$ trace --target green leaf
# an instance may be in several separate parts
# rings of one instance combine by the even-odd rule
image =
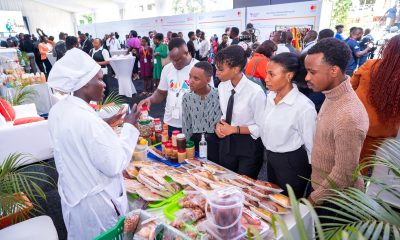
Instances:
[[[383,222],[380,222],[375,229],[374,233],[371,238],[371,240],[375,240],[379,238],[383,227]]]

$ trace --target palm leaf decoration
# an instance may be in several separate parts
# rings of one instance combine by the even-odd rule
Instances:
[[[13,89],[15,90],[14,94],[8,95],[7,94],[6,99],[11,105],[15,106],[30,103],[34,102],[35,97],[39,96],[38,95],[38,93],[36,90],[29,86],[17,86]]]
[[[29,199],[33,206],[33,210],[30,214],[34,215],[35,213],[43,214],[43,209],[39,203],[39,199],[42,199],[46,201],[46,196],[43,190],[39,184],[49,184],[54,186],[55,184],[52,178],[45,173],[28,170],[28,167],[36,166],[42,168],[54,168],[43,162],[35,163],[28,166],[21,166],[33,156],[27,154],[17,153],[13,153],[8,156],[0,166],[0,217],[8,216],[28,206],[27,200],[21,197],[21,192]],[[24,220],[29,217],[27,213],[14,220],[18,221]]]
[[[124,102],[123,97],[119,95],[117,91],[113,91],[100,103],[99,103],[97,111],[99,111],[102,109],[106,111],[107,112],[112,112],[116,110],[119,110]]]

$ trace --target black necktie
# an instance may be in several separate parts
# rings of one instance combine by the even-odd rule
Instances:
[[[231,95],[228,101],[227,109],[226,114],[226,122],[229,124],[231,124],[233,109],[234,101],[234,97],[235,91],[233,88],[231,91]]]

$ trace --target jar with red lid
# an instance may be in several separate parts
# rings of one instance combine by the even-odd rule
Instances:
[[[162,126],[160,118],[154,118],[154,126],[155,132],[162,132],[163,129]]]
[[[172,146],[173,146],[177,147],[177,135],[181,132],[177,130],[173,130],[175,131],[172,131]]]

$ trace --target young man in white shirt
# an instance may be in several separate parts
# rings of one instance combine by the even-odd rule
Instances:
[[[114,33],[111,33],[109,39],[107,39],[106,44],[110,51],[110,52],[113,51],[120,50],[121,48],[121,46],[119,40],[115,38],[115,37]]]
[[[250,80],[243,74],[243,70],[247,62],[246,54],[243,48],[237,45],[232,45],[218,52],[215,59],[216,67],[216,74],[221,82],[218,87],[221,108],[223,115],[221,121],[217,124],[216,129],[217,136],[221,138],[220,149],[220,164],[225,167],[239,174],[243,174],[255,179],[257,178],[263,159],[263,146],[260,138],[260,130],[256,122],[256,114],[262,112],[264,108],[266,99],[265,95],[260,86]]]
[[[210,49],[210,43],[209,41],[205,39],[205,33],[203,32],[201,32],[200,39],[201,39],[199,51],[200,56],[200,60],[203,61],[207,61]]]
[[[164,121],[169,127],[169,134],[170,136],[173,130],[178,130],[182,131],[182,98],[185,93],[190,91],[189,82],[189,74],[191,69],[198,61],[192,57],[188,50],[186,43],[182,38],[172,38],[168,45],[169,55],[171,63],[165,65],[162,71],[159,85],[157,90],[149,97],[143,100],[139,104],[139,109],[142,105],[146,105],[150,108],[151,104],[158,104],[166,99],[166,104],[164,117]]]

